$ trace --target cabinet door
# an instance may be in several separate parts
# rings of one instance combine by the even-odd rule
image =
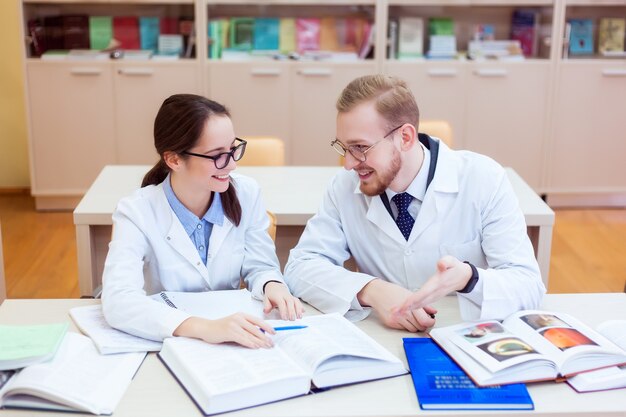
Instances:
[[[550,190],[565,192],[609,192],[626,190],[626,62],[570,62],[563,62],[560,67],[558,92],[555,100],[554,131],[553,145],[549,167],[551,173],[548,186]]]
[[[392,61],[385,64],[385,72],[390,75],[398,76],[407,82],[415,97],[420,111],[420,120],[445,120],[451,124],[453,137],[453,149],[465,149],[465,114],[466,92],[467,86],[465,64],[458,62],[421,62],[417,63]]]
[[[84,193],[105,165],[115,163],[113,88],[111,65],[107,63],[77,63],[27,62],[28,90],[31,122],[32,190],[34,195],[75,195]]]
[[[469,67],[467,113],[467,134],[466,145],[467,149],[490,156],[502,165],[514,168],[527,183],[537,190],[542,184],[543,151],[542,147],[547,107],[547,92],[550,64],[545,62],[517,62],[504,64],[472,63]]]
[[[193,63],[180,62],[168,63],[150,63],[146,62],[124,63],[115,63],[115,98],[117,161],[121,164],[154,164],[158,157],[154,147],[153,127],[156,115],[163,101],[172,94],[183,93],[200,94],[197,65]]]
[[[339,165],[339,155],[329,146],[336,134],[336,117],[337,113],[335,105],[338,96],[348,83],[359,76],[375,73],[375,63],[357,63],[341,64],[337,63],[319,64],[298,63],[293,68],[291,96],[292,118],[291,138],[293,138],[292,161],[294,165]]]
[[[286,160],[289,164],[290,146],[291,138],[289,134],[289,128],[291,117],[289,102],[289,71],[290,63],[282,62],[216,62],[208,63],[209,85],[208,97],[225,105],[229,108],[234,123],[235,131],[238,136],[271,136],[280,138],[285,144]]]

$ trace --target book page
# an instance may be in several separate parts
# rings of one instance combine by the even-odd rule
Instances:
[[[21,368],[30,364],[45,361],[54,355],[58,348],[68,328],[68,323],[57,323],[53,324],[25,326],[12,326],[4,325],[0,326],[0,370],[5,370]]]
[[[597,331],[623,350],[626,351],[626,320],[611,320],[602,323],[597,327]]]
[[[41,398],[67,405],[75,409],[100,414],[112,413],[145,357],[145,353],[130,353],[104,356],[99,354],[90,339],[77,333],[67,333],[57,354],[52,361],[27,367],[14,376],[4,387],[4,405],[11,405],[11,395],[16,394],[34,395]],[[23,402],[23,397],[19,400]]]
[[[435,329],[439,337],[448,339],[469,355],[477,362],[488,370],[493,373],[531,361],[544,359],[541,350],[527,338],[504,326],[498,321],[493,320],[471,323],[467,323]]]
[[[294,323],[309,326],[304,329],[279,332],[273,338],[275,343],[312,374],[323,361],[336,356],[340,356],[350,363],[348,356],[355,358],[370,358],[384,361],[397,362],[396,358],[371,338],[343,317],[337,314],[308,316]],[[273,325],[277,325],[277,322],[269,322]],[[347,363],[348,367],[354,365]]]
[[[276,347],[269,349],[250,349],[233,344],[211,344],[194,339],[178,337],[165,339],[161,355],[167,364],[176,370],[182,368],[191,375],[192,379],[202,386],[202,390],[212,396],[224,393],[233,392],[279,380],[303,377],[309,379],[309,375],[280,349]],[[175,358],[176,364],[170,363]]]
[[[160,351],[162,343],[135,336],[113,328],[107,323],[103,314],[101,305],[90,305],[92,306],[77,307],[70,309],[70,315],[79,329],[91,338],[96,345],[101,354],[109,354],[130,352]]]
[[[580,358],[614,354],[623,354],[624,352],[603,336],[572,316],[565,313],[552,312],[536,310],[525,310],[512,315],[505,320],[505,325],[515,333],[531,339],[534,345],[543,353],[555,362],[561,371],[567,362],[571,362]]]

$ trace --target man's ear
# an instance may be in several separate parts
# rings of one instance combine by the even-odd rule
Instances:
[[[411,124],[407,123],[399,129],[401,134],[401,148],[404,152],[410,149],[416,144],[417,138],[417,133],[416,128]]]
[[[173,171],[177,171],[181,169],[182,165],[182,160],[181,156],[177,153],[171,151],[167,151],[163,154],[163,158],[167,166]]]

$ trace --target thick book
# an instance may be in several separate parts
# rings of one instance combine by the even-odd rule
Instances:
[[[534,405],[525,385],[521,384],[500,385],[492,387],[477,387],[443,350],[431,338],[403,338],[403,344],[420,407],[425,410],[534,410]]]
[[[400,17],[399,22],[398,51],[398,59],[411,59],[424,57],[423,56],[424,24],[422,18],[414,17]]]
[[[537,56],[538,51],[539,27],[539,12],[535,10],[530,10],[518,9],[513,12],[511,27],[511,39],[516,40],[520,42],[523,54],[526,57],[530,57]]]
[[[430,335],[457,363],[472,379],[479,386],[561,379],[583,372],[606,367],[626,364],[626,352],[606,337],[568,314],[535,310],[524,310],[511,315],[501,322],[497,321],[483,321],[432,329]]]
[[[70,316],[78,328],[86,335],[90,337],[100,353],[104,355],[131,352],[137,352],[158,351],[162,348],[162,343],[135,336],[113,328],[106,322],[101,305],[90,305],[70,309]]]
[[[567,380],[567,383],[578,392],[600,391],[604,390],[626,388],[626,365],[604,368],[593,371],[581,373]],[[626,351],[626,320],[611,320],[601,324],[597,327],[597,331]]]
[[[275,345],[272,349],[249,349],[231,344],[212,345],[198,340],[185,338],[169,338],[165,340],[159,356],[203,412],[207,415],[245,408],[311,393],[311,387],[324,388],[402,375],[408,373],[401,361],[342,316],[337,314],[306,317],[295,323],[309,327],[294,330],[280,331],[272,337]]]
[[[116,16],[112,18],[113,36],[119,43],[121,49],[141,49],[139,30],[139,21],[137,17],[133,16]]]
[[[141,50],[150,50],[154,53],[157,52],[160,23],[159,18],[150,16],[152,17],[139,17],[139,24],[140,44]]]
[[[64,15],[62,19],[63,21],[63,32],[64,44],[63,49],[86,49],[90,48],[90,42],[89,19],[88,15]]]
[[[253,50],[262,50],[279,51],[279,42],[280,20],[277,18],[256,18],[254,22],[253,41]]]
[[[68,327],[68,323],[55,323],[55,324],[19,326],[4,325],[0,326],[0,371],[5,370],[17,369],[34,364],[48,361],[54,357],[63,339]]]
[[[90,49],[101,50],[109,47],[113,36],[112,21],[112,16],[89,16],[89,23]]]
[[[598,31],[598,50],[601,55],[609,55],[612,53],[624,53],[626,30],[626,18],[602,18],[600,21]]]
[[[29,366],[15,373],[0,389],[0,403],[3,408],[18,408],[84,412],[100,415],[111,415],[116,407],[146,355],[146,353],[128,353],[104,356],[99,354],[89,338],[75,333],[67,333],[54,359],[48,362]]]

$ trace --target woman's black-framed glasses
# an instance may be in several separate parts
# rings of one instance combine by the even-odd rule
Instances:
[[[379,143],[386,139],[390,135],[395,131],[405,125],[403,124],[396,127],[391,130],[385,135],[380,140],[369,146],[361,145],[354,145],[346,146],[341,142],[337,139],[333,140],[330,144],[333,149],[340,155],[345,157],[347,151],[356,159],[361,162],[366,162],[366,154]]]
[[[237,142],[236,146],[232,147],[230,151],[221,153],[217,155],[213,156],[206,155],[185,151],[181,152],[186,155],[194,156],[213,160],[214,164],[217,169],[222,169],[226,167],[229,163],[231,158],[235,161],[239,161],[243,156],[245,152],[247,141],[239,138],[235,138],[236,143]]]

